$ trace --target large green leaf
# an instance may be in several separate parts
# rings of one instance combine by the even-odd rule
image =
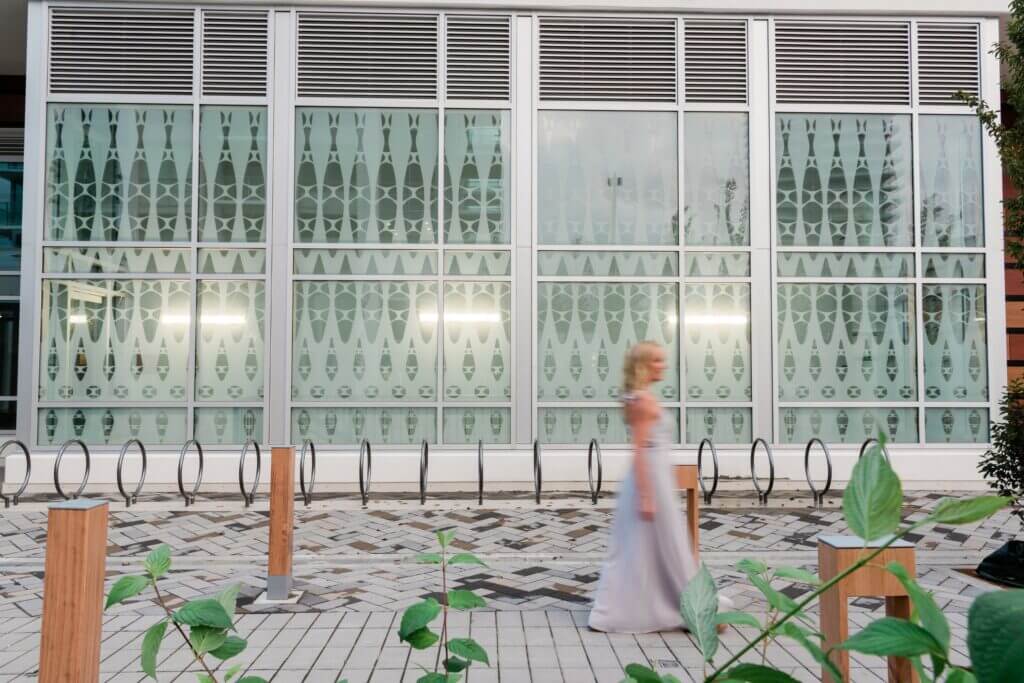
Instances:
[[[967,643],[974,673],[979,683],[1002,683],[1019,682],[1024,668],[1024,590],[991,591],[977,598],[969,609]]]
[[[721,612],[716,615],[716,625],[749,626],[756,629],[761,629],[762,626],[755,616],[745,612],[734,611],[730,612]]]
[[[443,665],[446,672],[453,673],[457,673],[465,670],[470,664],[469,662],[458,657],[450,657],[444,660]]]
[[[895,532],[899,526],[902,492],[900,480],[879,450],[872,450],[859,459],[855,465],[849,482],[843,494],[843,511],[846,522],[852,532],[868,542],[876,540]]]
[[[113,586],[107,597],[106,603],[104,609],[107,609],[141,593],[150,583],[150,578],[143,576],[123,576]]]
[[[749,581],[762,592],[771,607],[781,612],[787,613],[797,608],[797,603],[791,598],[773,588],[767,580],[761,575],[752,574],[748,576]]]
[[[163,544],[158,547],[149,553],[145,560],[145,567],[147,571],[154,579],[158,579],[165,575],[171,565],[171,551],[169,545]]]
[[[869,625],[836,647],[864,653],[869,655],[911,657],[925,655],[944,655],[941,646],[932,635],[919,626],[908,621],[891,617],[884,617],[868,624]]]
[[[257,676],[246,676],[240,679],[239,679],[237,683],[269,683],[261,677]]]
[[[470,638],[450,639],[447,644],[449,649],[452,653],[465,659],[471,662],[480,662],[489,666],[489,659],[485,650],[474,640]]]
[[[718,646],[718,638],[716,624],[716,618],[718,607],[718,596],[714,582],[706,566],[702,564],[697,574],[687,585],[681,597],[681,614],[695,639],[705,661],[710,662],[716,653]]]
[[[906,590],[914,608],[915,616],[925,630],[939,643],[945,656],[950,646],[950,631],[948,623],[944,615],[937,605],[931,593],[925,590],[910,576],[902,565],[896,562],[890,562],[886,567],[889,572],[896,576]]]
[[[454,589],[449,591],[447,595],[448,605],[451,609],[466,610],[486,606],[484,599],[478,596],[473,591],[462,589]]]
[[[440,638],[437,634],[433,632],[426,626],[409,634],[404,640],[413,648],[419,650],[424,650],[431,647],[438,642]]]
[[[235,584],[226,588],[215,596],[215,599],[221,604],[225,611],[229,616],[233,617],[236,609],[237,599],[240,589],[240,584]]]
[[[780,566],[773,570],[776,577],[790,580],[814,586],[820,585],[820,579],[815,573],[799,568],[787,566]]]
[[[928,519],[937,523],[958,525],[971,523],[985,519],[1012,503],[1013,499],[1009,497],[988,495],[964,499],[955,499],[945,498],[940,501]]]
[[[637,683],[661,683],[661,676],[653,670],[645,666],[634,663],[625,666],[625,672],[631,679]]]
[[[461,679],[461,674],[457,673],[450,673],[446,674],[440,673],[429,672],[417,679],[417,683],[456,683]]]
[[[141,665],[144,672],[150,677],[157,681],[156,668],[157,658],[162,641],[168,625],[168,621],[164,620],[152,626],[146,631],[143,639],[141,651]]]
[[[247,645],[246,640],[236,636],[227,636],[223,644],[209,653],[220,660],[226,660],[236,656],[246,649]]]
[[[172,615],[176,622],[192,626],[203,626],[222,629],[231,629],[233,625],[231,618],[227,613],[221,603],[214,599],[202,599],[188,602]]]
[[[441,613],[441,605],[433,598],[429,598],[421,602],[413,605],[406,609],[403,615],[399,631],[399,636],[402,641],[407,640],[408,636],[426,626]]]
[[[448,546],[454,538],[455,534],[455,529],[449,530],[440,530],[436,532],[436,535],[439,543],[442,548],[447,548]]]
[[[761,665],[749,663],[742,663],[727,672],[726,675],[730,681],[741,681],[745,683],[800,683],[791,676],[780,671]]]
[[[225,629],[219,629],[202,626],[195,626],[190,629],[189,640],[194,650],[201,655],[212,651],[222,646],[227,638],[227,633]]]
[[[956,668],[952,668],[945,682],[946,683],[977,683],[977,679],[971,672]]]
[[[205,673],[196,673],[198,683],[217,683],[216,679],[209,675]]]
[[[421,554],[416,557],[416,562],[419,564],[427,564],[434,565],[441,564],[442,558],[439,553],[427,553],[425,554]]]
[[[448,562],[449,565],[473,565],[486,566],[486,564],[473,554],[469,553],[458,553],[451,557]]]
[[[791,638],[801,645],[814,659],[820,665],[828,670],[835,682],[842,681],[842,675],[835,663],[831,661],[819,645],[812,639],[814,635],[790,621],[779,626],[776,631],[780,634]]]
[[[241,671],[243,664],[239,663],[233,665],[225,671],[224,678],[225,682],[229,681],[233,678]]]
[[[748,558],[744,558],[739,561],[736,566],[736,569],[746,574],[762,574],[767,572],[768,567],[763,561]]]

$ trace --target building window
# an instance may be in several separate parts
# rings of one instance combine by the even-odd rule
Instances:
[[[20,283],[22,228],[23,168],[22,162],[0,161],[0,433],[14,432],[17,416],[17,378],[19,362],[20,295]]]

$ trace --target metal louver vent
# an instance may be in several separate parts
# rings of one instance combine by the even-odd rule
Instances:
[[[24,129],[20,128],[0,128],[0,156],[22,156],[24,152]]]
[[[191,95],[193,91],[194,35],[194,11],[167,9],[152,10],[133,8],[53,8],[50,13],[49,90],[55,93],[123,93]]]
[[[782,103],[857,103],[910,105],[910,25],[904,22],[836,22],[776,21],[775,26],[776,73],[776,101]]]
[[[747,23],[741,20],[686,20],[684,25],[685,64],[685,99],[689,102],[724,102],[745,103],[747,98]]]
[[[495,99],[506,100],[510,98],[510,51],[511,45],[510,16],[464,15],[449,15],[447,19],[446,44],[446,76],[447,96],[452,99]]]
[[[979,71],[980,49],[979,28],[977,24],[933,23],[919,23],[918,28],[918,77],[919,99],[921,104],[956,105],[961,103],[953,97],[959,91],[979,95]]]
[[[539,79],[540,99],[546,100],[634,101],[676,102],[676,22],[671,19],[644,19],[545,17],[540,21],[540,56]]]
[[[299,16],[298,37],[298,95],[303,96],[436,98],[437,94],[438,18],[433,15],[300,12]]]
[[[203,12],[203,43],[202,93],[206,95],[265,96],[267,89],[268,61],[268,16],[266,12],[256,11],[232,11],[208,10]]]

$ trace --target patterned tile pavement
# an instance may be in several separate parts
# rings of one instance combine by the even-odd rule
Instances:
[[[411,562],[416,553],[432,548],[437,528],[455,528],[458,547],[481,555],[489,566],[455,569],[453,583],[476,590],[489,601],[489,609],[457,617],[456,631],[467,629],[491,651],[494,666],[472,672],[469,681],[619,681],[624,663],[643,660],[684,680],[700,680],[699,656],[685,632],[626,637],[593,633],[585,628],[588,601],[606,546],[611,501],[592,506],[567,497],[539,508],[521,499],[490,502],[482,508],[461,500],[436,501],[423,507],[406,501],[373,503],[368,510],[345,502],[321,502],[297,511],[295,576],[303,595],[297,605],[266,607],[254,602],[264,586],[267,510],[244,510],[239,502],[213,502],[187,509],[170,500],[127,509],[112,503],[108,547],[108,585],[125,573],[137,571],[146,552],[164,541],[174,547],[175,567],[165,586],[169,604],[215,592],[230,583],[241,582],[240,627],[252,644],[244,658],[251,672],[276,680],[333,681],[342,676],[353,682],[415,680],[424,656],[398,644],[394,631],[402,608],[438,590],[436,570]],[[731,567],[745,555],[815,569],[817,535],[846,532],[838,509],[778,508],[737,509],[713,507],[702,510],[701,551],[722,591],[743,608],[762,613],[766,604]],[[46,516],[42,504],[25,504],[0,516],[0,682],[33,680],[37,664]],[[1005,512],[981,524],[954,529],[936,526],[915,537],[921,581],[932,590],[954,624],[954,647],[963,656],[967,608],[974,597],[993,587],[961,571],[1019,532],[1019,524]],[[142,596],[109,612],[104,629],[103,680],[139,681],[138,641],[161,607]],[[801,651],[774,645],[765,656],[801,681],[818,680],[816,667]],[[184,647],[169,639],[160,668],[162,680],[172,680],[191,665]],[[884,680],[884,660],[855,660],[854,681]],[[909,495],[905,515],[909,520],[924,515],[940,495]],[[881,600],[859,599],[852,607],[856,627],[882,611]],[[726,650],[742,645],[742,635],[734,630],[725,636]],[[783,591],[796,598],[804,589],[792,585]]]

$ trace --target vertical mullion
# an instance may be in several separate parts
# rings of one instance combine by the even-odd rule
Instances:
[[[685,103],[686,99],[685,84],[685,24],[683,18],[676,21],[676,60],[677,96],[676,100],[677,132],[677,228],[678,232],[677,241],[677,318],[678,364],[680,437],[679,442],[681,446],[687,444],[685,399],[687,394],[687,372],[685,358],[685,316],[686,312],[685,299],[685,254],[686,250],[685,229],[686,220],[685,213]]]
[[[190,190],[190,290],[189,346],[186,364],[186,438],[194,438],[196,401],[195,393],[196,381],[199,325],[198,312],[199,281],[198,263],[199,221],[198,209],[200,188],[200,161],[199,157],[201,110],[202,38],[202,11],[197,8],[194,12],[194,38],[192,124],[192,186]]]
[[[921,142],[919,106],[919,81],[917,51],[918,43],[917,38],[918,22],[913,20],[910,24],[911,98],[912,109],[911,116],[911,132],[913,212],[912,221],[912,243],[914,247],[914,280],[911,286],[915,311],[915,327],[917,387],[918,443],[922,445],[926,441],[925,428],[926,421],[925,399],[923,301],[923,259],[922,255],[923,241],[921,217],[921,167],[920,154]]]
[[[444,318],[444,252],[445,242],[444,238],[445,174],[445,106],[447,101],[446,58],[447,13],[442,12],[438,18],[437,84],[438,106],[437,124],[438,128],[438,147],[437,162],[438,166],[436,194],[437,202],[437,227],[435,231],[436,242],[437,266],[436,270],[438,319],[436,331],[437,347],[437,391],[435,403],[435,443],[443,444],[444,376],[444,348],[446,336],[446,326]]]

